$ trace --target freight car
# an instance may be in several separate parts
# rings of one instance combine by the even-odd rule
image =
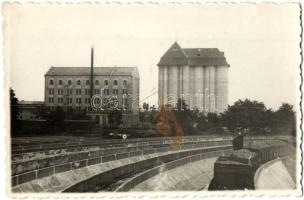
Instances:
[[[229,155],[224,156],[220,156],[217,160],[214,165],[214,177],[209,186],[209,190],[242,189],[254,189],[254,175],[257,169],[263,164],[270,161],[280,157],[286,156],[289,147],[288,147],[287,143],[279,140],[270,140],[268,141],[253,141],[245,142],[242,149],[235,150]]]

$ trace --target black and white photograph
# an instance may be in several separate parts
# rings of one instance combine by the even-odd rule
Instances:
[[[182,194],[225,194],[230,191],[236,194],[302,195],[301,176],[301,91],[301,7],[299,3],[238,3],[190,4],[92,3],[22,3],[6,2],[2,4],[4,47],[6,132],[7,138],[7,189],[11,196],[57,196],[80,193],[86,196],[102,197],[111,194]]]

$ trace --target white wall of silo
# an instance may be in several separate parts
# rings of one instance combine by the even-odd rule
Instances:
[[[216,104],[217,106],[216,111],[217,113],[221,113],[225,111],[228,107],[228,69],[230,69],[226,66],[218,66],[217,68],[216,79],[217,83],[216,84],[216,95],[217,93]]]
[[[169,85],[168,92],[168,103],[172,105],[170,106],[175,106],[178,98],[178,89],[179,79],[178,70],[178,66],[170,66],[168,69],[168,76],[169,82],[168,87]]]
[[[209,112],[213,112],[212,113],[216,112],[216,87],[215,89],[216,85],[216,67],[214,66],[210,66],[209,75],[210,76],[209,81],[210,79],[209,89],[210,93],[209,94]]]
[[[195,83],[195,90],[194,97],[195,107],[197,107],[200,111],[204,110],[203,98],[204,98],[203,92],[204,90],[204,70],[203,66],[197,66],[193,69],[195,69],[194,75]]]
[[[209,100],[210,94],[210,71],[211,67],[210,66],[206,66],[205,69],[204,87],[204,95],[205,103],[204,107],[205,107],[204,111],[207,113],[208,112],[210,112],[210,98]]]
[[[158,73],[158,97],[159,105],[161,105],[161,103],[165,103],[161,101],[163,101],[164,93],[164,68],[163,66],[159,66],[158,69],[159,70]]]
[[[163,69],[163,78],[164,76],[163,81],[163,100],[164,102],[162,103],[167,104],[168,90],[168,66],[164,66]]]
[[[183,66],[182,69],[183,82],[182,83],[182,92],[183,98],[186,104],[190,106],[190,66]]]
[[[195,107],[194,101],[195,97],[194,95],[195,93],[195,67],[191,66],[190,68],[190,72],[189,75],[190,73],[189,84],[189,105],[190,109],[194,109]]]

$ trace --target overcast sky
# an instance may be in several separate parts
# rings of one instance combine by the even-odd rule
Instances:
[[[4,6],[6,32],[6,62],[9,68],[6,75],[10,77],[10,86],[14,89],[19,100],[44,100],[44,75],[51,66],[90,66],[90,48],[93,44],[95,48],[95,66],[137,66],[140,74],[140,98],[144,98],[157,90],[158,70],[156,65],[161,57],[174,41],[178,41],[182,48],[218,48],[223,51],[230,66],[229,71],[229,105],[233,104],[236,100],[248,98],[264,102],[267,107],[278,108],[283,101],[296,105],[299,75],[300,53],[300,27],[299,6],[295,4],[283,4],[279,5],[267,4],[228,5],[223,4],[205,5],[108,5],[16,5],[12,6],[8,5]],[[145,100],[151,104],[157,104],[157,94]]]

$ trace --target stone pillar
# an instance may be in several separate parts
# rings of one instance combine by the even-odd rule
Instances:
[[[216,111],[217,113],[221,113],[225,111],[228,107],[228,67],[226,66],[219,66],[217,67],[216,80]]]

